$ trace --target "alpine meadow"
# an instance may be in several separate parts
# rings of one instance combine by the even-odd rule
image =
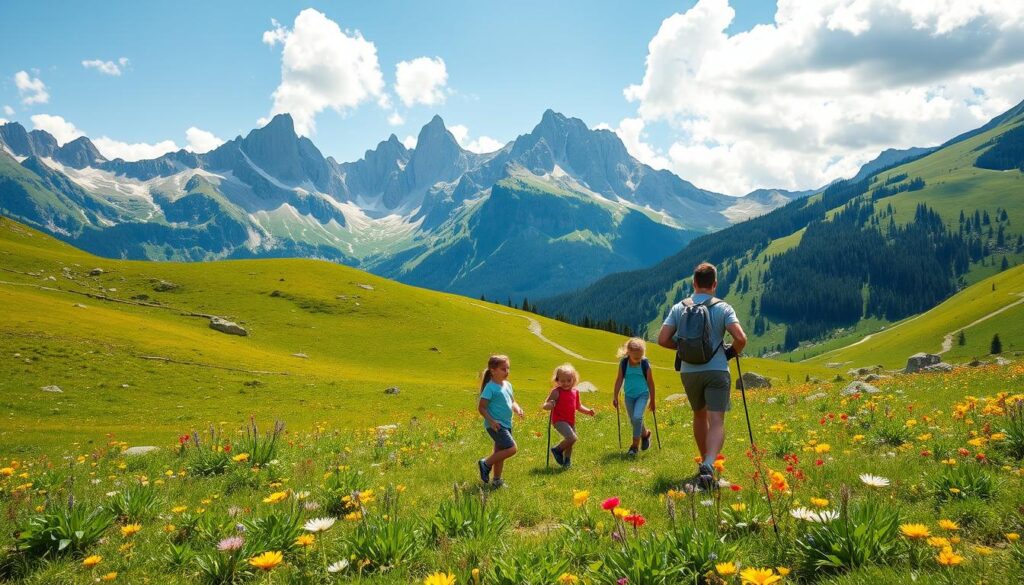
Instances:
[[[299,6],[270,2],[51,6],[16,0],[0,8],[0,506],[0,583],[63,584],[786,585],[1000,584],[1024,582],[1024,123],[1024,8],[1015,3],[818,0],[685,0],[681,2],[351,3]]]

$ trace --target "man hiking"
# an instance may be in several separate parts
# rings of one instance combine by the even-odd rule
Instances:
[[[714,463],[724,444],[724,415],[730,408],[731,379],[727,361],[739,354],[746,344],[747,338],[732,307],[714,296],[717,285],[717,271],[714,265],[704,262],[695,267],[693,278],[694,294],[672,307],[659,333],[658,342],[661,347],[677,350],[676,369],[680,371],[681,380],[694,415],[693,424],[694,437],[702,459],[697,471],[697,487],[707,490],[714,486]],[[727,330],[734,342],[730,345],[724,344],[724,334]]]

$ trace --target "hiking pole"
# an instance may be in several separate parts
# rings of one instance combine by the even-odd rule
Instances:
[[[549,415],[549,423],[547,429],[547,447],[546,468],[549,468],[550,463],[551,451],[551,429],[553,417],[553,412],[554,408],[553,407]]]
[[[739,355],[736,355],[736,361],[742,399],[744,410],[752,452],[752,456],[767,497],[771,516],[773,521],[773,527],[776,538],[781,542],[781,539],[778,528],[772,500],[765,476],[761,469],[760,460],[757,447],[754,441],[747,403],[745,393],[745,382],[743,378]]]
[[[618,445],[620,450],[622,449],[621,430],[621,418],[619,406],[616,404],[617,421],[618,435]]]
[[[662,448],[660,438],[657,421],[656,410],[652,410],[652,414],[654,423],[655,433],[658,445],[659,451]]]

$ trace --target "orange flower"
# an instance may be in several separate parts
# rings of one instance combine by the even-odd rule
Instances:
[[[277,551],[269,551],[255,557],[250,558],[248,561],[250,565],[263,571],[270,571],[284,560],[281,552]]]

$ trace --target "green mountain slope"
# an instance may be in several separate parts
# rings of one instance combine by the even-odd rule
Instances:
[[[0,396],[4,407],[3,444],[16,434],[21,445],[48,445],[59,431],[63,441],[113,431],[130,441],[163,437],[177,429],[255,414],[302,423],[328,419],[336,424],[360,427],[455,411],[473,417],[478,374],[490,353],[506,353],[513,359],[513,381],[523,402],[534,403],[548,391],[550,372],[559,364],[569,360],[600,390],[593,400],[607,403],[615,373],[614,354],[622,338],[464,297],[414,288],[333,263],[310,260],[245,260],[198,263],[116,261],[92,256],[16,222],[0,218],[0,304],[6,308],[0,327],[0,353],[5,361]],[[825,374],[821,367],[753,360],[745,367],[781,379]],[[665,394],[681,392],[669,352],[653,347],[650,353]],[[205,315],[219,315],[243,325],[250,334],[243,338],[214,331]],[[394,385],[402,390],[378,408],[384,389]],[[576,356],[570,355],[530,332],[532,327]],[[62,388],[61,394],[40,391],[51,384]],[[103,268],[103,274],[88,276],[92,268]]]
[[[785,349],[797,360],[854,340],[883,326],[928,310],[960,289],[1024,260],[1024,174],[1012,163],[1020,145],[1024,103],[978,130],[961,136],[924,157],[879,171],[865,180],[838,182],[810,198],[793,202],[766,215],[694,240],[683,250],[650,269],[612,275],[580,291],[539,301],[543,313],[557,315],[572,321],[608,319],[653,333],[670,305],[684,294],[693,266],[705,259],[720,267],[720,294],[736,307],[746,329],[752,334],[751,352],[772,353]],[[978,157],[997,148],[1006,171],[977,167]],[[638,300],[628,304],[609,302],[616,294]]]

